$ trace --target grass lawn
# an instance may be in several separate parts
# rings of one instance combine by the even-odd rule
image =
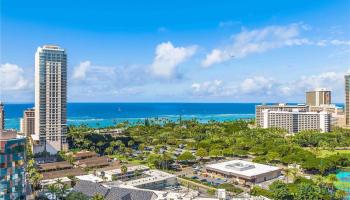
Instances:
[[[310,151],[316,155],[318,156],[316,157],[321,157],[321,158],[325,157],[339,153],[340,154],[349,154],[350,156],[350,150],[334,150],[320,149],[304,148]]]

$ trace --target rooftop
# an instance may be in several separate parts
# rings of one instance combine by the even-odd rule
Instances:
[[[79,160],[83,158],[92,157],[96,157],[98,154],[94,152],[90,151],[79,151],[81,152],[77,152],[72,155],[72,157],[78,160]],[[68,152],[67,154],[69,154]]]
[[[278,167],[267,165],[240,160],[233,160],[229,161],[207,165],[206,168],[212,170],[217,171],[221,171],[225,173],[230,173],[238,175],[242,175],[248,177],[253,177],[262,174],[275,171],[280,169]]]
[[[80,180],[93,182],[98,183],[103,181],[104,180],[92,174],[86,174],[88,175],[84,175],[76,176],[76,178]]]
[[[148,177],[143,178],[129,181],[125,182],[126,185],[135,186],[141,185],[158,181],[167,180],[165,179],[176,177],[175,175],[171,174],[158,170],[151,170],[143,172],[146,175],[148,175]]]
[[[44,172],[42,173],[43,177],[43,180],[49,179],[60,178],[60,177],[73,176],[84,175],[85,173],[82,169],[78,168],[71,168],[73,169],[68,169],[56,171]]]
[[[84,168],[87,167],[97,167],[108,166],[110,164],[110,160],[109,158],[105,156],[100,156],[102,157],[91,157],[89,158],[76,161],[74,164],[79,165],[79,166]]]
[[[0,140],[7,140],[18,139],[25,138],[24,136],[20,135],[17,134],[17,131],[13,130],[0,130]]]
[[[90,182],[91,181],[78,181],[74,188],[73,189],[74,191],[81,192],[90,197],[91,197],[98,193],[102,195],[103,195],[105,200],[152,200],[157,199],[157,195],[154,192],[150,191],[135,189],[112,187],[111,188],[103,186],[102,184]]]
[[[73,168],[73,166],[69,163],[66,161],[60,161],[62,162],[57,162],[49,163],[39,164],[39,171],[47,171],[60,169]]]
[[[141,171],[148,170],[149,168],[149,167],[142,165],[138,165],[136,166],[127,166],[127,170],[128,172],[132,172],[137,170]],[[104,172],[107,174],[121,174],[121,169],[119,166],[119,168],[106,171]]]

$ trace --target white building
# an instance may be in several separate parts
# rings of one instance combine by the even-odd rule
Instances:
[[[110,170],[102,171],[98,171],[96,172],[98,176],[106,178],[106,180],[111,181],[114,179],[119,179],[131,177],[135,176],[136,173],[141,173],[145,171],[149,170],[149,167],[142,165],[138,165],[136,166],[129,166],[128,165],[126,174],[123,174],[120,168]]]
[[[281,169],[277,167],[273,166],[256,163],[251,162],[242,160],[232,160],[230,161],[222,162],[220,163],[210,164],[206,166],[206,171],[209,173],[223,176],[243,185],[247,185],[259,183],[276,178],[281,175]]]
[[[304,104],[293,105],[282,103],[278,103],[280,104],[266,105],[257,105],[255,109],[256,125],[259,127],[263,127],[263,122],[264,124],[263,117],[263,110],[267,110],[266,109],[273,111],[288,111],[290,112],[294,110],[298,110],[302,112],[306,112],[309,111],[309,106],[308,106]]]
[[[300,112],[299,110],[287,111],[275,111],[266,109],[261,112],[263,113],[262,117],[263,123],[262,128],[269,128],[274,127],[281,128],[286,130],[290,133],[296,133],[305,130],[317,130],[321,132],[329,132],[331,124],[331,114],[325,111],[319,112]]]
[[[66,120],[67,86],[67,56],[65,50],[58,46],[44,45],[43,47],[39,47],[35,55],[35,133],[32,137],[34,141],[34,153],[46,151],[52,154],[56,154],[57,151],[66,150],[68,146],[66,140],[67,127]]]

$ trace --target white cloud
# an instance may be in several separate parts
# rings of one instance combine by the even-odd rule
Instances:
[[[86,77],[87,72],[91,66],[91,62],[89,61],[83,61],[85,62],[80,62],[80,64],[74,68],[73,75],[73,79],[79,80],[87,78]]]
[[[0,86],[1,90],[6,91],[10,91],[21,90],[30,88],[31,84],[29,84],[29,82],[25,77],[23,68],[19,67],[18,65],[7,63],[3,64],[1,64],[0,71]]]
[[[334,39],[332,40],[321,40],[313,43],[315,44],[315,45],[324,47],[325,46],[332,46],[330,45],[339,46],[350,46],[350,40],[342,40]]]
[[[226,61],[232,58],[236,58],[238,59],[243,58],[251,54],[257,53],[261,53],[272,49],[279,48],[286,46],[293,46],[297,45],[310,44],[310,41],[307,39],[299,37],[302,30],[308,29],[305,25],[296,23],[284,26],[268,26],[264,28],[260,29],[256,29],[249,31],[245,29],[236,35],[232,36],[232,43],[228,45],[221,48],[216,48],[210,52],[202,62],[202,66],[206,67]]]
[[[229,88],[231,87],[223,82],[224,81],[219,80],[216,80],[212,81],[208,81],[201,83],[193,83],[191,86],[192,89],[194,94],[200,96],[229,96],[234,94],[235,92],[236,94],[236,88]]]
[[[176,72],[176,67],[180,64],[187,60],[190,57],[195,54],[197,48],[196,46],[180,47],[174,47],[172,43],[170,42],[160,43],[156,48],[156,55],[153,62],[151,66],[151,70],[152,74],[158,77],[169,79],[169,78],[173,77]]]
[[[257,77],[248,78],[243,81],[240,85],[240,88],[241,92],[246,93],[256,93],[267,92],[268,92],[268,94],[273,86],[273,80],[270,78],[266,78],[262,76],[255,76]]]
[[[258,76],[248,77],[236,82],[226,82],[221,80],[207,81],[200,83],[196,82],[191,85],[192,94],[196,96],[211,97],[229,97],[233,99],[251,99],[256,102],[267,101],[280,101],[278,100],[286,101],[290,100],[294,101],[298,99],[303,100],[306,91],[318,88],[326,88],[332,90],[334,94],[342,94],[344,87],[344,75],[347,72],[333,72],[331,71],[313,75],[302,76],[292,81],[283,81],[283,79],[277,80],[270,77]]]
[[[206,55],[205,61],[204,59],[202,62],[202,66],[204,67],[208,67],[215,63],[219,63],[224,59],[228,59],[230,58],[226,56],[228,55],[224,55],[224,53],[219,49],[213,49],[211,53]]]
[[[347,40],[333,40],[329,41],[331,43],[329,44],[336,45],[350,45],[350,40],[345,41]]]

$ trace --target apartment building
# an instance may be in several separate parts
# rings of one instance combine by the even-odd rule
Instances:
[[[46,151],[52,154],[56,154],[57,151],[66,150],[68,147],[66,140],[67,126],[66,111],[67,105],[67,55],[65,50],[58,46],[50,45],[44,45],[43,47],[39,47],[35,55],[35,133],[32,137],[34,141],[34,153]]]

